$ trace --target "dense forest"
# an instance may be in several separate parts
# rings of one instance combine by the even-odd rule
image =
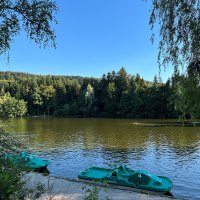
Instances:
[[[173,82],[173,79],[169,79],[166,83],[161,83],[155,75],[153,82],[146,81],[138,75],[130,75],[126,72],[125,68],[121,68],[118,72],[113,71],[103,75],[101,78],[92,78],[73,76],[33,75],[33,74],[10,72],[0,72],[0,115],[3,117],[14,117],[26,115],[44,115],[90,117],[111,117],[134,118],[174,118],[179,116],[180,112],[175,106],[176,92]]]

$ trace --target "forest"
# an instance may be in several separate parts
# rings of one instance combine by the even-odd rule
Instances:
[[[103,74],[101,78],[93,78],[74,76],[35,75],[26,73],[12,72],[0,72],[0,117],[18,117],[26,115],[51,115],[65,117],[69,116],[80,117],[107,117],[130,118],[177,118],[181,113],[181,109],[176,104],[177,98],[177,88],[173,81],[173,77],[163,84],[156,75],[152,82],[146,81],[138,74],[134,75],[128,74],[125,68],[122,67],[118,72],[113,71],[106,74]]]

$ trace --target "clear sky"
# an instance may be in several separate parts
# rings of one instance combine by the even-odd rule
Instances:
[[[57,49],[49,48],[41,49],[32,41],[28,40],[23,30],[20,35],[15,38],[11,46],[10,56],[10,60],[8,65],[5,56],[0,56],[0,70],[8,70],[40,74],[73,75],[99,77],[106,73],[114,70],[118,71],[121,67],[125,67],[128,73],[133,75],[138,73],[146,80],[153,80],[154,75],[159,73],[157,61],[158,47],[157,40],[153,46],[150,41],[151,31],[149,26],[150,4],[140,0],[56,0],[60,10],[57,16],[58,24],[55,28],[57,37]],[[166,71],[161,70],[161,76],[164,82],[172,74],[172,70],[169,66]],[[156,29],[155,32],[158,37],[158,32]]]

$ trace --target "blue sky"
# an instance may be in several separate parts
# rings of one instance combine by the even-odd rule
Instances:
[[[158,46],[158,39],[153,46],[150,41],[151,31],[148,24],[149,20],[149,16],[150,4],[140,0],[57,0],[58,6],[60,10],[57,16],[58,24],[55,28],[57,39],[57,49],[49,48],[41,49],[32,41],[28,40],[25,33],[22,31],[19,36],[15,37],[10,49],[10,60],[8,65],[4,55],[0,57],[0,70],[7,70],[25,72],[39,74],[74,75],[100,77],[105,73],[115,70],[118,71],[121,67],[125,67],[128,73],[133,75],[138,73],[146,80],[153,80],[154,75],[158,73],[159,70],[157,62]],[[172,73],[172,68],[168,67],[166,71],[161,70],[161,76],[164,82]],[[158,37],[158,30],[155,31]]]

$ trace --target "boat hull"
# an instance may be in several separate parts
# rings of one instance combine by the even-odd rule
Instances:
[[[78,177],[80,179],[97,182],[115,185],[117,186],[129,188],[129,190],[132,188],[139,190],[152,191],[164,194],[170,191],[173,185],[171,180],[166,177],[162,176],[156,176],[144,170],[140,170],[136,171],[121,167],[121,168],[110,169],[97,167],[92,167],[82,172]]]
[[[15,165],[18,166],[23,167],[30,170],[38,171],[38,172],[43,170],[47,168],[47,167],[50,163],[50,161],[46,160],[40,158],[29,154],[25,152],[21,152],[20,154],[7,154],[5,155],[5,159],[9,160],[11,162]]]

